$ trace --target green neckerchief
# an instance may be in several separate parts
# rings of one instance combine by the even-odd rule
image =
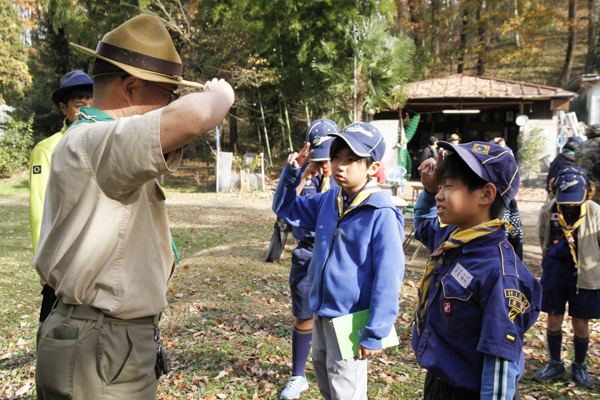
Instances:
[[[108,121],[113,121],[116,119],[101,110],[89,107],[85,107],[81,106],[77,114],[78,120],[74,122],[71,126],[73,126],[82,123],[90,123]],[[180,263],[180,257],[172,235],[171,236],[171,242],[173,251],[178,263]]]
[[[114,121],[115,119],[103,111],[94,108],[81,106],[77,114],[78,120],[73,123],[72,126],[76,125],[80,123],[91,123],[105,121]]]

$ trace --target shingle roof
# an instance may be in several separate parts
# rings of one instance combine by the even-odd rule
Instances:
[[[525,98],[529,99],[536,98],[544,98],[557,97],[568,98],[576,96],[576,93],[553,87],[493,78],[476,76],[464,74],[457,74],[440,78],[436,78],[412,83],[408,85],[409,95],[409,99],[442,98]]]

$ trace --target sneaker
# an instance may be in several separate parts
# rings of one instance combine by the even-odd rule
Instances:
[[[587,371],[587,366],[584,361],[584,363],[580,363],[572,362],[571,368],[571,372],[572,378],[578,386],[591,389],[595,387],[595,385],[592,381]]]
[[[282,393],[280,398],[286,400],[299,399],[302,392],[307,390],[309,386],[307,380],[305,376],[291,376],[288,381],[286,386]]]
[[[542,382],[553,379],[559,379],[564,377],[567,373],[563,361],[558,361],[550,359],[547,365],[541,370],[534,374],[533,379],[538,382]]]

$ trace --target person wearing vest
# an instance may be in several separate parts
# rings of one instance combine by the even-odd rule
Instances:
[[[43,208],[51,161],[52,151],[68,127],[78,119],[76,115],[81,106],[91,106],[93,91],[91,78],[84,71],[76,70],[68,73],[61,78],[59,88],[53,92],[51,97],[53,102],[66,117],[63,122],[63,126],[61,130],[53,135],[39,142],[33,149],[30,155],[30,173],[29,178],[30,188],[29,209],[30,227],[32,238],[32,250],[35,255],[38,242],[41,224]],[[43,288],[42,293],[43,297],[40,313],[40,322],[44,322],[56,299],[55,293],[53,288],[41,281]]]

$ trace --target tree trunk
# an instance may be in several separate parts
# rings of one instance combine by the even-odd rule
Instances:
[[[561,87],[566,87],[570,80],[571,73],[573,61],[574,50],[576,37],[575,25],[576,4],[576,0],[569,0],[568,23],[568,41],[567,52],[565,62],[561,76]]]
[[[478,48],[477,75],[481,76],[485,75],[486,63],[486,59],[489,48],[489,26],[487,20],[486,0],[480,0],[479,5],[477,12],[478,34],[479,39]]]
[[[261,117],[262,119],[265,137],[265,144],[267,149],[267,153],[269,158],[269,164],[272,165],[271,149],[270,148],[269,139],[266,125],[266,121],[264,116],[264,112],[261,98],[260,93],[260,91],[258,91],[258,95],[261,113]]]
[[[464,73],[464,68],[465,58],[467,50],[467,27],[469,19],[467,6],[464,6],[462,13],[462,21],[460,37],[460,45],[459,49],[458,62],[457,73]]]
[[[514,0],[514,16],[516,21],[518,22],[519,17],[518,8],[518,0]],[[519,30],[515,30],[515,44],[517,48],[520,48],[521,46],[520,39]]]
[[[410,20],[413,26],[413,39],[416,48],[423,47],[424,43],[423,44],[424,40],[422,39],[419,26],[420,26],[420,22],[417,18],[414,2],[410,1],[408,3],[409,8]]]
[[[230,151],[236,151],[238,146],[238,137],[237,114],[237,107],[232,107],[229,111],[229,117],[230,135],[230,139],[229,143]]]
[[[598,20],[598,11],[600,0],[589,0],[588,7],[589,14],[588,21],[588,52],[586,57],[585,74],[593,73],[598,70],[598,51],[597,46]]]

